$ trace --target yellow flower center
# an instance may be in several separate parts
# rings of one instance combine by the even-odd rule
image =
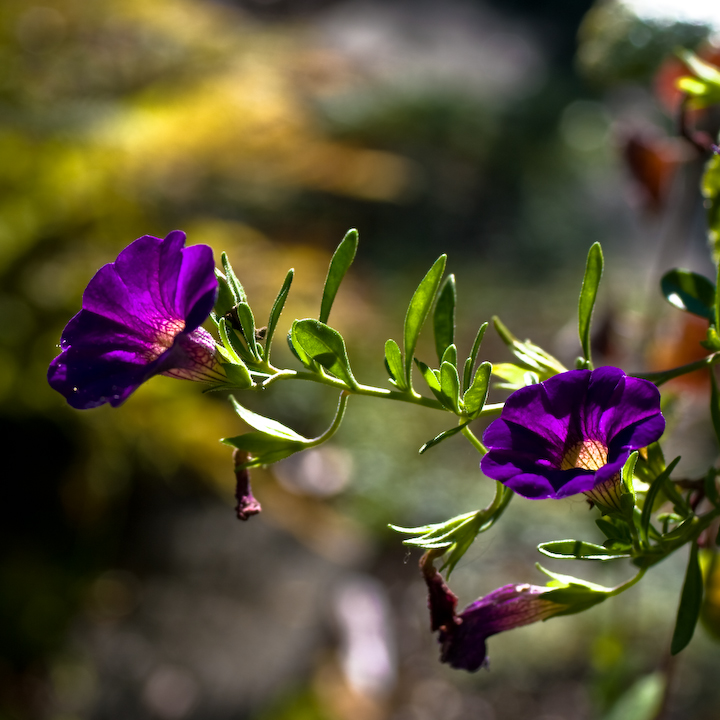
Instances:
[[[608,453],[608,449],[605,445],[598,441],[588,439],[574,446],[568,450],[563,458],[560,469],[565,470],[580,468],[596,471],[607,464]]]

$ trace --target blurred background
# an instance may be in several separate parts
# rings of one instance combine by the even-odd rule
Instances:
[[[459,283],[459,351],[467,352],[479,324],[497,313],[519,337],[530,337],[570,365],[576,353],[575,307],[587,249],[601,240],[608,266],[596,316],[596,355],[629,371],[687,362],[704,330],[662,303],[656,279],[676,264],[711,275],[699,185],[704,159],[691,145],[675,137],[677,45],[716,59],[720,15],[714,2],[655,3],[576,0],[152,0],[5,0],[0,6],[0,422],[3,451],[0,515],[0,719],[5,720],[297,720],[574,720],[629,717],[636,698],[655,692],[667,655],[686,559],[673,557],[625,595],[578,616],[535,625],[489,640],[491,669],[471,675],[439,665],[416,561],[386,524],[413,526],[487,505],[493,489],[479,473],[477,453],[457,437],[419,457],[416,449],[448,425],[440,414],[357,397],[333,443],[252,475],[264,513],[242,524],[234,516],[231,453],[216,440],[245,431],[223,394],[201,395],[196,384],[156,377],[120,408],[75,412],[45,384],[47,366],[92,274],[137,236],[185,229],[189,241],[227,250],[258,317],[266,316],[289,266],[297,275],[280,331],[295,317],[316,315],[329,256],[348,228],[358,227],[361,249],[333,310],[332,324],[345,334],[354,370],[363,381],[385,386],[384,339],[400,336],[405,307],[419,279],[442,251]],[[537,542],[570,537],[599,540],[585,502],[576,498],[559,503],[516,500],[498,527],[478,539],[451,578],[462,605],[504,583],[545,581],[534,568]],[[718,618],[709,607],[693,642],[674,664],[666,717],[717,719]],[[707,378],[702,375],[672,389],[670,456],[682,451],[688,476],[712,461],[716,451],[705,419]],[[260,397],[239,394],[240,401],[311,436],[328,426],[337,398],[323,387],[275,387]],[[547,565],[611,585],[630,576],[631,568]],[[509,359],[489,332],[480,356],[495,362]],[[718,118],[709,111],[694,118],[700,127],[716,131]],[[427,339],[418,354],[432,357]]]

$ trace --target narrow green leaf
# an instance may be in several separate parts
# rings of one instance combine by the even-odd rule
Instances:
[[[304,366],[313,371],[322,374],[322,370],[318,364],[303,350],[303,348],[293,342],[292,328],[287,334],[286,338],[287,340],[288,346],[292,353]]]
[[[245,423],[264,434],[277,438],[281,438],[287,440],[291,440],[302,443],[307,443],[308,440],[294,431],[290,428],[272,419],[265,417],[253,412],[239,404],[233,396],[230,396],[230,400],[236,412]]]
[[[707,278],[694,272],[684,269],[672,269],[661,278],[661,290],[663,295],[673,306],[711,321],[715,321],[715,285]]]
[[[455,323],[455,311],[457,299],[455,276],[451,274],[445,280],[440,290],[434,311],[433,322],[435,343],[438,360],[442,363],[446,349],[454,343]]]
[[[698,547],[696,542],[692,542],[691,545],[688,565],[682,590],[675,628],[671,644],[671,654],[676,655],[686,647],[692,638],[699,615],[701,606],[703,591],[703,580],[698,558]]]
[[[579,337],[584,356],[587,362],[591,363],[590,333],[592,314],[596,299],[597,293],[603,270],[604,262],[602,250],[600,244],[596,242],[590,248],[587,259],[585,272],[580,293],[578,309],[579,326]]]
[[[227,255],[224,251],[221,255],[221,261],[227,282],[235,300],[234,305],[241,302],[247,302],[247,298],[243,287],[236,275],[228,259]]]
[[[620,543],[629,546],[632,540],[629,527],[625,522],[609,516],[603,516],[595,520],[596,524],[601,531],[605,534],[608,539],[602,546],[608,547],[608,541],[611,543]]]
[[[245,451],[252,457],[240,466],[245,468],[267,465],[283,459],[306,448],[306,444],[278,437],[271,436],[261,432],[253,432],[230,438],[223,438],[220,442]]]
[[[583,541],[575,540],[561,540],[542,543],[537,546],[539,552],[549,557],[565,559],[571,559],[606,561],[618,559],[624,559],[632,556],[627,553],[619,553],[599,545]]]
[[[716,508],[720,508],[720,492],[719,494],[716,480],[719,473],[716,469],[710,468],[705,478],[704,484],[705,494],[707,498]]]
[[[663,489],[671,474],[681,459],[679,455],[672,461],[668,467],[664,470],[652,481],[645,497],[644,503],[641,516],[641,530],[644,540],[647,541],[649,532],[650,520],[655,502],[658,495]]]
[[[351,388],[357,388],[357,383],[352,373],[343,338],[337,331],[321,322],[313,319],[304,319],[294,321],[291,332],[293,345],[300,348],[311,358]]]
[[[244,338],[250,352],[254,359],[258,360],[262,359],[262,352],[257,343],[255,329],[255,323],[254,316],[250,307],[246,302],[240,302],[236,307],[238,318],[240,321]]]
[[[223,370],[227,377],[228,383],[234,387],[240,389],[246,389],[253,386],[253,380],[246,366],[242,363],[222,363]]]
[[[711,338],[709,334],[708,339],[713,343],[717,338],[717,329],[720,328],[720,293],[717,288],[720,287],[720,262],[719,262],[716,276],[715,291],[714,317],[715,333],[715,337]]]
[[[319,318],[320,323],[327,323],[332,306],[340,285],[355,257],[358,245],[358,231],[352,228],[346,234],[333,255],[329,267],[324,287]]]
[[[455,345],[451,343],[445,350],[441,358],[441,364],[444,362],[448,362],[452,365],[457,368],[457,349]]]
[[[428,450],[446,439],[455,435],[462,431],[463,428],[466,427],[467,422],[444,431],[425,443],[419,450],[419,454],[423,454]]]
[[[711,382],[710,413],[715,436],[720,445],[720,395],[714,369],[711,368],[710,376]]]
[[[471,352],[464,365],[463,380],[463,389],[467,390],[469,387],[473,377],[472,375],[479,351],[483,338],[489,324],[487,321],[480,326],[472,347]]]
[[[471,418],[477,417],[482,410],[487,399],[489,388],[489,383],[493,367],[490,362],[484,362],[479,366],[477,370],[471,386],[465,393],[463,399],[466,411]]]
[[[461,413],[459,397],[459,379],[456,367],[448,362],[442,362],[440,370],[440,383],[443,394],[448,397],[451,403],[451,407],[457,415]]]
[[[236,303],[235,297],[230,287],[226,278],[220,270],[215,267],[215,274],[218,281],[218,296],[214,307],[214,311],[217,321],[231,311]]]
[[[412,387],[411,374],[414,353],[422,327],[432,306],[434,300],[445,269],[446,255],[441,255],[436,261],[418,286],[411,300],[407,310],[404,326],[404,351],[405,377],[409,387]]]
[[[218,329],[220,336],[225,348],[232,356],[233,361],[239,364],[246,360],[252,362],[254,358],[246,346],[241,341],[233,328],[228,321],[226,317],[222,317],[218,324]]]
[[[545,380],[559,373],[566,372],[567,368],[555,358],[540,347],[528,340],[522,342],[518,340],[500,320],[496,315],[492,319],[496,330],[508,348],[515,356],[520,366],[537,374],[540,380]]]
[[[409,389],[405,380],[405,376],[401,351],[396,341],[388,339],[385,344],[385,364],[392,381],[398,389],[403,391]]]
[[[284,282],[275,300],[269,317],[265,341],[265,356],[269,361],[270,353],[270,349],[277,325],[281,314],[288,296],[294,275],[294,269],[291,268],[286,275]]]
[[[442,393],[440,381],[436,373],[425,363],[415,358],[415,362],[429,388],[441,398],[442,397]]]
[[[622,477],[623,485],[627,492],[632,495],[634,504],[636,493],[634,486],[633,477],[635,468],[639,455],[638,451],[634,451],[628,458],[625,463],[622,470]]]

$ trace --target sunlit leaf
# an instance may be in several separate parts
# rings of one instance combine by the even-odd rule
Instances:
[[[457,296],[455,277],[451,274],[445,280],[438,295],[433,317],[434,335],[436,350],[438,359],[441,363],[446,349],[454,343],[455,323],[455,312]]]
[[[396,341],[388,339],[385,344],[385,362],[386,368],[394,384],[401,390],[407,390],[408,388],[405,378],[404,368],[401,351]]]
[[[302,349],[308,357],[315,361],[351,388],[357,387],[357,383],[352,373],[344,341],[340,333],[321,322],[313,319],[295,320],[292,329],[292,344]]]
[[[562,540],[542,543],[537,546],[538,550],[543,554],[555,558],[606,561],[632,557],[627,553],[618,553],[603,546],[583,541],[575,540]]]
[[[471,385],[464,395],[463,400],[467,414],[472,418],[477,417],[482,410],[487,398],[489,387],[489,383],[493,367],[490,362],[484,362],[477,369],[475,376]]]
[[[358,245],[358,231],[352,228],[347,233],[337,248],[331,259],[324,287],[319,318],[320,322],[327,323],[332,306],[342,280],[353,261],[355,257]]]
[[[409,385],[411,385],[411,372],[414,354],[420,332],[434,301],[446,264],[446,255],[441,255],[436,261],[418,286],[411,300],[407,310],[404,326],[404,347],[405,377]]]
[[[242,285],[234,272],[234,271],[225,252],[221,253],[221,261],[228,285],[236,301],[232,304],[235,305],[241,302],[247,302],[246,294]]]
[[[277,438],[305,443],[307,439],[297,433],[290,428],[277,421],[258,414],[244,407],[231,395],[230,400],[235,410],[242,420],[250,426],[264,434]]]
[[[590,333],[592,314],[603,269],[604,262],[602,250],[600,244],[596,242],[590,248],[587,259],[585,273],[582,284],[578,307],[579,329],[580,342],[586,362],[591,363]]]
[[[290,269],[286,275],[284,282],[274,302],[269,318],[265,341],[265,356],[269,359],[271,345],[279,319],[288,296],[294,275],[294,269]]]
[[[450,400],[452,409],[458,414],[460,414],[459,391],[459,380],[457,370],[455,366],[448,362],[442,362],[440,369],[440,383],[443,394]]]
[[[475,365],[481,344],[489,323],[485,322],[480,327],[478,331],[472,347],[471,352],[465,363],[463,373],[463,389],[467,390],[469,387],[473,377],[472,373]]]

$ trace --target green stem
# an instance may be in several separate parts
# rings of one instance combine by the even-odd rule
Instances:
[[[323,433],[309,442],[308,447],[313,447],[322,444],[333,436],[340,426],[342,422],[350,393],[344,390],[340,395],[339,401],[335,416],[333,421],[329,428]]]
[[[619,594],[623,592],[631,587],[641,580],[647,570],[647,567],[642,567],[639,571],[636,576],[625,582],[613,588],[608,594],[610,596],[614,596]]]
[[[309,381],[325,385],[356,395],[399,401],[448,412],[446,408],[437,400],[420,395],[415,392],[406,392],[394,390],[390,390],[359,384],[351,389],[342,381],[327,375],[304,371],[284,370],[278,371],[274,368],[263,368],[271,371],[276,370],[273,374],[269,375],[259,386],[265,388],[277,381],[293,379]],[[499,415],[503,407],[502,403],[486,405],[477,417],[485,417]],[[253,375],[265,374],[250,370]],[[482,453],[487,452],[483,448]],[[460,416],[462,420],[467,419]]]
[[[700,369],[714,365],[720,361],[720,353],[713,353],[700,360],[668,370],[659,372],[641,373],[631,373],[633,377],[649,380],[658,386],[670,380]]]
[[[474,434],[469,428],[468,426],[465,426],[461,432],[482,456],[487,453],[487,449],[484,445]]]

